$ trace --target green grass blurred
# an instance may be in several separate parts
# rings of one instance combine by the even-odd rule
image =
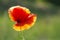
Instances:
[[[55,16],[47,16],[42,18],[38,17],[36,22],[34,26],[28,30],[23,31],[24,39],[27,40],[60,40],[60,16],[53,15]],[[18,34],[19,32],[16,31],[12,29],[14,23],[10,20],[7,12],[6,13],[5,11],[3,16],[0,16],[0,40],[22,40],[22,33],[20,32],[20,35]]]

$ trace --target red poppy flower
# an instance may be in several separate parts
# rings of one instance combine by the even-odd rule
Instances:
[[[33,27],[31,26],[35,23],[36,19],[36,15],[30,12],[30,10],[25,7],[19,6],[14,6],[10,8],[9,9],[8,11],[10,19],[14,22],[16,23],[13,25],[13,29],[15,29],[17,31],[21,31],[26,29],[30,29],[28,28]]]

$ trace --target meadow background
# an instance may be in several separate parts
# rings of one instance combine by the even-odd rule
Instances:
[[[60,40],[60,0],[0,0],[0,40],[56,40]],[[34,26],[28,30],[23,31],[23,33],[24,39],[22,39],[22,33],[20,32],[18,32],[12,29],[14,22],[11,21],[8,15],[8,9],[12,6],[17,6],[15,5],[20,5],[26,7],[30,9],[30,11],[36,14],[37,14],[37,20]]]

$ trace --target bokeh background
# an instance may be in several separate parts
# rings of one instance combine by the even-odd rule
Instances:
[[[60,40],[60,0],[0,0],[0,40],[56,40]],[[34,26],[28,30],[23,31],[23,33],[24,39],[22,37],[22,33],[20,32],[18,32],[12,29],[13,24],[14,24],[10,19],[8,15],[8,9],[12,6],[17,6],[15,5],[20,5],[26,7],[30,9],[30,11],[36,14],[37,14],[37,20]]]

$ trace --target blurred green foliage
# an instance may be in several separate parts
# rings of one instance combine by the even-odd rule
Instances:
[[[45,15],[45,13],[49,12],[47,13],[52,14],[57,14],[55,13],[59,10],[60,6],[56,6],[60,4],[60,0],[0,0],[0,12],[4,12],[2,11],[8,10],[9,7],[19,5],[24,6],[30,9],[33,9],[30,11],[34,11],[32,12],[34,13],[38,12],[38,14]],[[56,5],[53,5],[54,4]],[[2,14],[3,14],[4,13],[2,13]]]
[[[31,12],[37,14],[37,20],[35,24],[31,29],[23,31],[23,33],[25,40],[60,40],[60,7],[59,3],[60,5],[60,0],[0,0],[0,40],[22,40],[22,33],[20,32],[18,32],[12,29],[14,22],[11,21],[8,15],[8,9],[12,6],[20,5],[25,7],[29,8]],[[18,33],[19,33],[19,34],[18,35]]]
[[[60,6],[60,0],[46,0],[46,1],[58,6]]]
[[[47,17],[38,18],[38,19],[33,27],[28,30],[24,30],[23,33],[24,39],[27,40],[60,40],[60,16],[55,15],[53,16],[45,16]],[[1,17],[0,18],[0,40],[22,40],[22,33],[20,32],[16,32],[18,31],[13,30],[13,28],[12,28],[14,23],[12,22],[11,21],[8,16],[8,13],[7,12],[3,12],[6,13]],[[40,17],[41,17],[41,16],[40,15]],[[19,33],[19,34],[18,35],[18,33]]]

